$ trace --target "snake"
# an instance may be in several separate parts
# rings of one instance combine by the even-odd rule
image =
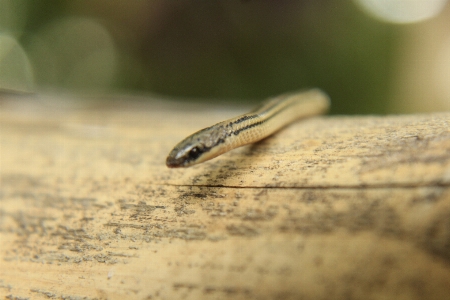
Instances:
[[[231,150],[239,147],[257,142],[271,135],[291,123],[297,120],[321,114],[329,110],[330,102],[328,94],[317,88],[292,93],[288,93],[269,99],[253,111],[218,123],[198,131],[187,137],[176,145],[169,154],[166,160],[167,167],[173,168],[189,167],[207,161]]]

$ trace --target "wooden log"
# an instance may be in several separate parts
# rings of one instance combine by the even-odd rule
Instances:
[[[9,299],[350,299],[442,299],[450,297],[450,113],[398,116],[324,116],[297,122],[264,141],[232,151],[209,162],[186,169],[167,169],[164,158],[177,142],[192,132],[234,115],[236,111],[210,107],[206,109],[156,100],[145,103],[128,97],[123,100],[81,105],[78,100],[63,107],[46,96],[29,99],[13,99],[4,96],[0,104],[0,295]]]

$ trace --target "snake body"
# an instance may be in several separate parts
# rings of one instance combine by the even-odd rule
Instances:
[[[249,144],[254,143],[265,138],[296,120],[307,117],[323,113],[328,110],[330,103],[328,96],[318,88],[296,93],[286,94],[276,97],[268,101],[252,112],[221,122],[201,130],[189,136],[176,145],[167,157],[166,164],[169,168],[188,167],[209,160],[233,149]]]

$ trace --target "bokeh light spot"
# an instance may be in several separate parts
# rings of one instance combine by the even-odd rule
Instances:
[[[31,65],[26,53],[16,39],[6,34],[0,34],[0,88],[4,90],[12,90],[26,92],[32,91],[33,87],[33,74]]]
[[[40,85],[46,87],[59,86],[69,90],[88,91],[96,91],[107,90],[113,85],[117,67],[117,52],[112,37],[106,28],[95,20],[84,18],[66,18],[52,23],[34,35],[29,46],[31,57],[36,70],[36,78]]]
[[[423,21],[432,18],[441,12],[448,0],[354,0],[365,12],[382,21],[393,23],[411,23]]]

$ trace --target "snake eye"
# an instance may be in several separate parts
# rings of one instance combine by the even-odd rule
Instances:
[[[194,147],[189,151],[188,155],[190,160],[194,160],[198,158],[201,154],[202,153],[198,147]]]

